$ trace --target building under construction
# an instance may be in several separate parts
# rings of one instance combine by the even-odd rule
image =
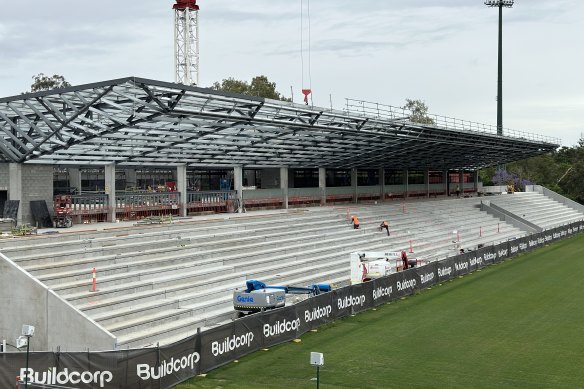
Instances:
[[[31,202],[45,201],[48,212],[52,212],[54,194],[71,195],[71,213],[74,223],[139,219],[151,215],[171,214],[181,216],[203,212],[222,212],[260,207],[285,208],[298,205],[330,204],[339,202],[450,195],[458,184],[463,192],[477,192],[479,169],[549,152],[560,145],[557,139],[506,130],[503,135],[497,135],[496,128],[446,117],[433,117],[433,124],[419,124],[409,120],[409,112],[397,108],[348,99],[342,109],[334,110],[219,92],[184,85],[131,77],[62,89],[0,99],[0,124],[3,136],[0,140],[0,200],[19,201],[16,217],[18,223],[39,223],[43,216],[31,213]]]

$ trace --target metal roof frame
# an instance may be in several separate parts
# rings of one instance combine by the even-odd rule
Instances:
[[[391,107],[349,100],[344,110],[328,109],[215,91],[207,89],[133,77],[10,97],[0,98],[0,161],[6,162],[87,166],[114,163],[123,166],[173,166],[185,164],[190,167],[218,168],[238,166],[261,168],[286,166],[298,168],[404,168],[476,169],[526,158],[554,150],[561,145],[557,139],[505,131],[505,136],[498,135],[487,126],[441,117],[433,117],[434,124],[420,124],[409,121],[407,113]]]

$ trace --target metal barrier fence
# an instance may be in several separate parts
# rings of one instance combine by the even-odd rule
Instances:
[[[180,193],[176,192],[161,192],[149,193],[132,192],[128,193],[116,193],[115,208],[116,206],[116,218],[122,220],[138,220],[147,217],[156,216],[179,215]]]
[[[108,204],[108,194],[96,194],[90,193],[88,194],[72,195],[71,212],[70,214],[73,218],[75,223],[86,223],[103,222],[107,220],[107,214],[109,209]]]
[[[187,214],[191,213],[214,212],[220,213],[223,212],[234,212],[233,202],[236,197],[236,191],[202,191],[200,192],[188,192],[187,197]]]

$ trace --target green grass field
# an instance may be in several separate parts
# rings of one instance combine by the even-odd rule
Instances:
[[[584,388],[584,236],[580,235],[432,288],[402,300],[381,306],[376,310],[341,320],[303,336],[301,343],[287,343],[266,351],[261,351],[209,373],[206,377],[193,379],[177,388],[316,388],[315,369],[308,364],[310,351],[324,352],[325,364],[320,373],[320,388]]]

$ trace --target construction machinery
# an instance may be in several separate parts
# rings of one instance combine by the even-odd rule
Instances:
[[[305,295],[309,297],[315,296],[324,293],[329,292],[333,289],[330,284],[314,284],[306,287],[288,286],[268,286],[263,282],[256,280],[248,280],[246,283],[246,290],[236,290],[233,294],[233,301],[234,309],[243,315],[283,307],[286,305],[286,295]]]
[[[414,259],[408,259],[406,252],[402,250],[393,252],[354,252],[350,254],[351,284],[357,284],[377,278],[383,277],[399,271],[418,266],[426,262],[424,260]]]
[[[72,211],[72,199],[71,195],[57,195],[54,199],[54,212],[53,223],[55,228],[68,228],[72,227],[73,223],[70,215]]]

